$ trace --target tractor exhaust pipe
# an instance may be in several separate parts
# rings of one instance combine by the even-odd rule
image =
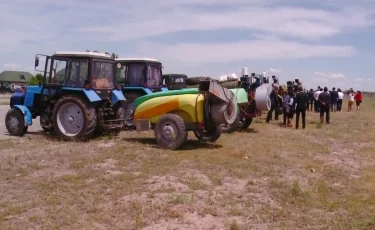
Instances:
[[[212,120],[216,125],[225,124],[231,124],[235,122],[236,118],[238,112],[237,101],[236,97],[232,91],[225,88],[217,81],[212,79],[207,80],[203,80],[199,81],[198,92],[205,94],[208,101],[210,105],[210,116]]]

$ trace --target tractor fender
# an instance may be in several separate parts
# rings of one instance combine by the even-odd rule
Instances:
[[[64,87],[63,86],[62,91],[68,92],[71,91],[80,92],[80,91],[84,93],[87,98],[90,102],[96,102],[101,101],[101,99],[95,91],[90,89],[77,88],[69,87]]]
[[[29,126],[32,125],[32,115],[30,111],[26,106],[20,105],[13,105],[13,108],[16,108],[23,114],[24,118],[24,122],[25,126]]]
[[[112,91],[112,103],[114,106],[117,102],[122,101],[126,101],[125,97],[122,91],[120,90],[118,90],[116,89]]]
[[[153,93],[149,88],[139,87],[124,87],[123,90],[124,93],[128,92],[137,91],[142,91],[146,94],[145,95],[153,94]]]

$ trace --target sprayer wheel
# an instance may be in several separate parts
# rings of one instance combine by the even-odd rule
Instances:
[[[169,149],[174,150],[180,148],[187,138],[187,132],[185,128],[184,120],[179,116],[175,114],[165,114],[158,120],[155,126],[155,138],[157,142],[160,147]]]
[[[236,120],[231,124],[222,125],[222,132],[227,133],[232,133],[232,132],[236,131],[239,126],[240,122],[240,118],[239,115],[237,115]]]
[[[203,141],[214,142],[217,140],[218,140],[222,133],[222,126],[220,125],[214,127],[210,130],[209,131],[200,129],[194,130],[194,134],[198,140]]]

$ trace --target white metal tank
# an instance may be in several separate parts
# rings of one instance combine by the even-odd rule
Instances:
[[[241,76],[248,76],[248,68],[246,67],[242,67],[241,70]]]

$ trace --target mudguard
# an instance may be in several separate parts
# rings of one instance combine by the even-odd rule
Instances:
[[[88,98],[90,102],[96,102],[101,101],[101,99],[95,91],[90,89],[77,88],[69,87],[64,87],[60,90],[71,91],[83,91],[83,92],[87,98]]]
[[[14,105],[13,108],[17,108],[24,116],[24,120],[25,126],[29,126],[32,125],[32,116],[30,111],[26,106],[20,105]]]
[[[121,90],[118,90],[116,89],[112,91],[112,103],[114,106],[117,102],[122,101],[126,101],[126,100]]]
[[[145,95],[153,94],[153,93],[149,88],[137,87],[125,87],[124,86],[123,91],[127,92],[125,91],[140,90],[141,90],[145,92],[147,94]]]

